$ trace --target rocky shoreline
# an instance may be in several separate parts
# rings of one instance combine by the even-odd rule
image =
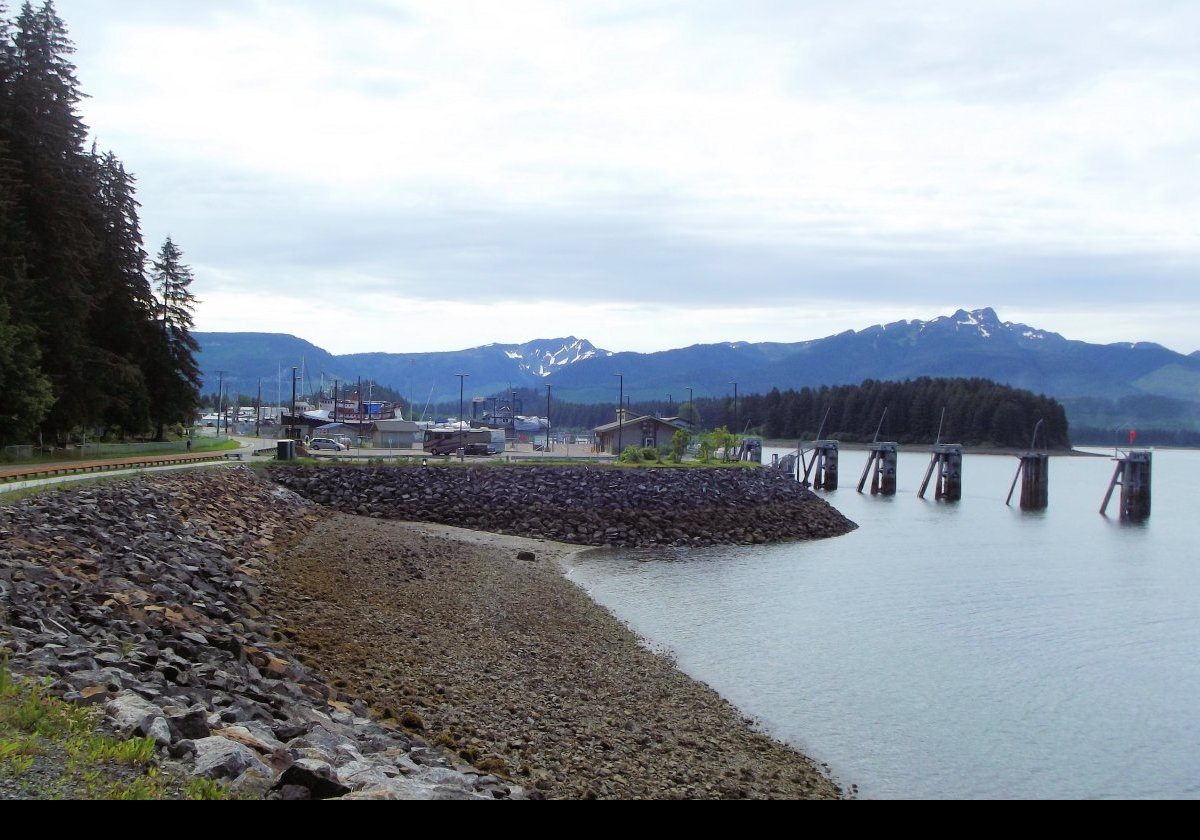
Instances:
[[[113,481],[76,489],[46,492],[0,508],[0,645],[14,674],[50,678],[49,692],[75,702],[104,706],[106,725],[117,735],[153,737],[172,769],[230,784],[235,794],[290,799],[330,797],[408,799],[525,797],[523,788],[471,767],[453,754],[398,726],[379,722],[360,699],[331,687],[289,652],[262,583],[273,574],[275,539],[304,533],[324,517],[311,504],[236,467]],[[55,798],[60,792],[25,786],[20,777],[0,780],[0,798]]]
[[[102,483],[88,488],[44,493],[0,509],[0,647],[8,649],[14,672],[52,677],[52,691],[77,702],[104,705],[110,727],[122,734],[147,734],[187,772],[227,781],[242,794],[283,798],[492,798],[839,797],[842,792],[804,756],[758,733],[711,690],[680,673],[562,576],[554,562],[579,548],[547,541],[385,520],[377,507],[365,517],[334,513],[237,467]],[[0,797],[36,795],[1,781]],[[628,524],[612,540],[642,539],[636,525]],[[770,538],[761,530],[740,535],[739,542]],[[339,469],[320,473],[365,474],[371,470]]]
[[[561,466],[339,467],[335,468],[271,467],[272,479],[323,506],[362,516],[440,523],[475,530],[555,540],[582,545],[636,547],[656,545],[693,546],[766,543],[837,536],[857,527],[829,504],[778,470],[738,468],[636,469],[595,465]]]

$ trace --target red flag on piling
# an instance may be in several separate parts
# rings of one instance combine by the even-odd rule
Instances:
[[[1134,440],[1136,436],[1136,432],[1133,428],[1130,431],[1130,445],[1132,446],[1134,442]]]

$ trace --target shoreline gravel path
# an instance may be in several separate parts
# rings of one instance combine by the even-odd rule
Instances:
[[[560,564],[581,546],[432,525],[331,513],[280,547],[266,597],[296,655],[332,684],[366,700],[380,715],[398,720],[484,769],[553,798],[836,798],[843,794],[823,770],[797,751],[762,734],[710,688],[686,676],[564,576]],[[519,552],[534,552],[535,561],[518,559]]]

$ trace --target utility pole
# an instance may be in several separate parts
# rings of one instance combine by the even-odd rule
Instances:
[[[225,371],[217,371],[219,377],[218,400],[218,404],[217,411],[218,415],[217,432],[218,441],[221,435],[221,424],[223,412],[223,378]]]
[[[296,384],[297,366],[292,366],[292,383],[291,406],[291,425],[292,431],[288,433],[293,435],[298,431],[298,427],[296,417]]]
[[[259,377],[257,384],[257,394],[255,404],[255,436],[260,437],[261,409],[261,401],[262,381]]]
[[[544,451],[550,451],[551,447],[550,442],[550,404],[551,384],[547,382],[546,387],[547,402],[546,405],[546,434],[545,447]]]
[[[460,379],[460,393],[458,419],[458,431],[462,432],[463,418],[463,399],[465,378],[470,375],[462,372],[455,375]]]
[[[739,434],[737,430],[738,426],[738,400],[737,381],[729,381],[734,386],[733,407],[733,429],[730,431],[735,435]]]
[[[619,377],[619,395],[617,412],[618,430],[617,448],[615,454],[619,457],[622,450],[623,439],[624,407],[623,380],[623,374],[617,373],[612,375]]]
[[[691,418],[691,422],[693,427],[693,431],[698,431],[697,415],[694,403],[693,390],[692,386],[687,388],[689,395],[689,403]]]

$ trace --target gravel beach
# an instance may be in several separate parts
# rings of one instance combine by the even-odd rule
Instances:
[[[843,794],[824,771],[794,750],[763,735],[709,688],[687,677],[565,577],[562,569],[583,546],[550,539],[565,521],[574,537],[624,544],[679,540],[754,542],[806,535],[813,539],[855,527],[822,501],[770,476],[682,473],[658,475],[525,470],[481,476],[472,471],[327,469],[301,476],[297,486],[360,510],[349,514],[307,499],[240,465],[97,482],[0,505],[0,654],[14,674],[38,680],[52,696],[102,709],[103,731],[153,739],[158,760],[185,774],[226,784],[238,795],[284,799],[711,798],[840,798]],[[39,751],[36,772],[0,759],[0,799],[87,796],[72,784],[70,762]],[[473,531],[439,521],[413,522],[418,515],[472,522]],[[373,479],[365,490],[349,490],[366,475]],[[520,531],[499,535],[479,523]]]
[[[649,651],[638,637],[564,577],[559,564],[580,546],[424,524],[329,513],[304,533],[280,546],[264,599],[277,616],[295,654],[331,684],[366,700],[379,715],[397,720],[480,767],[552,798],[840,798],[843,794],[822,769],[796,751],[761,734],[712,690],[679,672],[667,657]]]

